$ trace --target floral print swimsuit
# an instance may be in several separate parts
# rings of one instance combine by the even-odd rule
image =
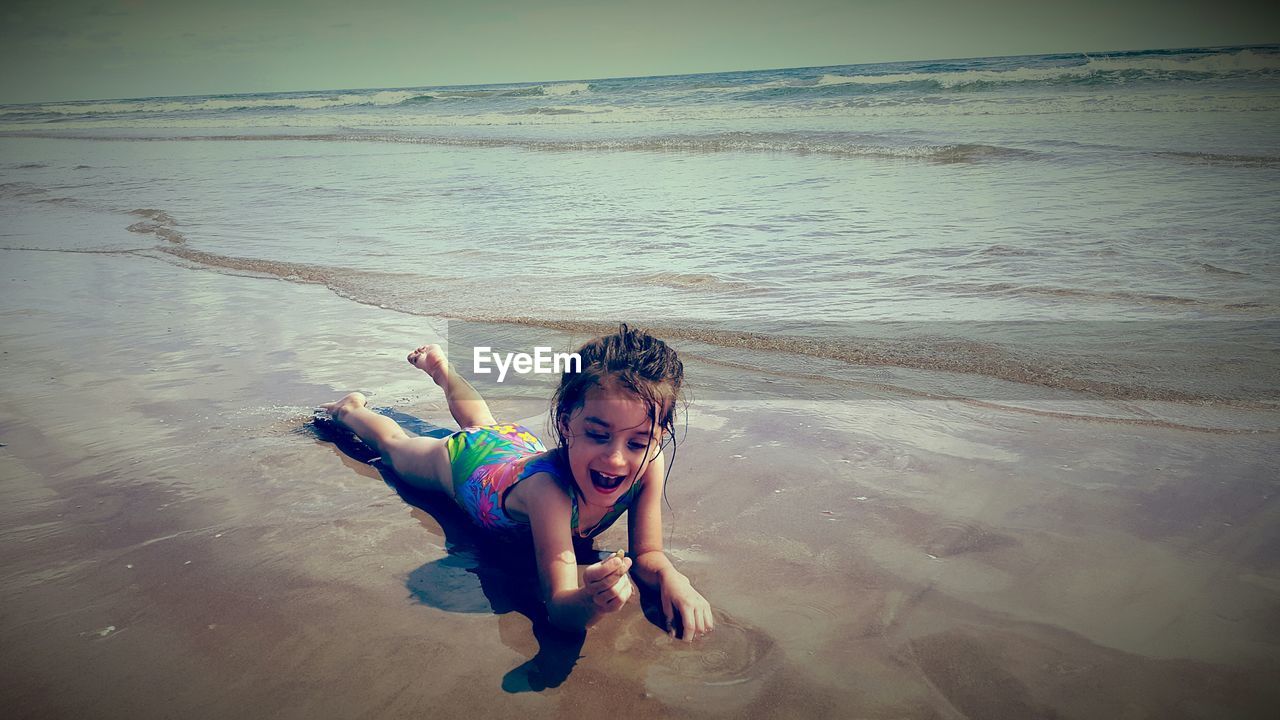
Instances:
[[[538,438],[526,427],[510,423],[486,426],[469,427],[450,436],[446,441],[451,465],[456,500],[476,524],[482,528],[509,535],[528,534],[529,525],[508,515],[505,509],[506,494],[520,481],[540,472],[548,472],[558,484],[567,490],[572,502],[572,532],[575,537],[594,537],[612,525],[631,505],[639,495],[641,483],[637,480],[596,525],[585,532],[580,532],[577,494],[571,478],[565,478],[566,472]]]

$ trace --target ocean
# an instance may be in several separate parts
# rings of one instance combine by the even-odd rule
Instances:
[[[1280,45],[944,60],[579,81],[99,100],[0,106],[0,246],[8,251],[110,253],[209,271],[321,284],[353,301],[449,323],[580,333],[623,320],[650,327],[711,360],[983,402],[1099,401],[1088,412],[1220,429],[1273,429],[1280,392],[1280,242]],[[1205,416],[1206,408],[1228,408],[1232,419]]]

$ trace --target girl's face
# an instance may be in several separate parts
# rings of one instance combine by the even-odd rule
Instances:
[[[571,414],[564,432],[568,446],[568,457],[574,480],[584,500],[589,504],[599,506],[613,506],[635,482],[642,467],[651,461],[660,446],[660,437],[651,436],[651,422],[646,404],[631,393],[594,388],[587,393],[584,404]]]

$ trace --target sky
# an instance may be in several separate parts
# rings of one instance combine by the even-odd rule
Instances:
[[[1243,0],[978,0],[546,0],[34,0],[6,0],[0,8],[0,104],[164,96],[572,80],[985,56],[1280,43],[1280,4]]]

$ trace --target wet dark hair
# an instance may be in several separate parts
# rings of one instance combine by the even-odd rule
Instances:
[[[551,401],[551,422],[560,444],[560,460],[567,466],[567,441],[565,430],[573,413],[583,406],[589,391],[596,388],[629,392],[646,404],[651,423],[650,430],[656,437],[662,429],[665,433],[664,446],[670,444],[674,456],[677,406],[682,400],[681,392],[684,376],[683,365],[674,349],[648,333],[621,323],[617,333],[600,337],[586,343],[577,352],[581,359],[581,366],[577,371],[569,370],[562,374],[561,381]]]

